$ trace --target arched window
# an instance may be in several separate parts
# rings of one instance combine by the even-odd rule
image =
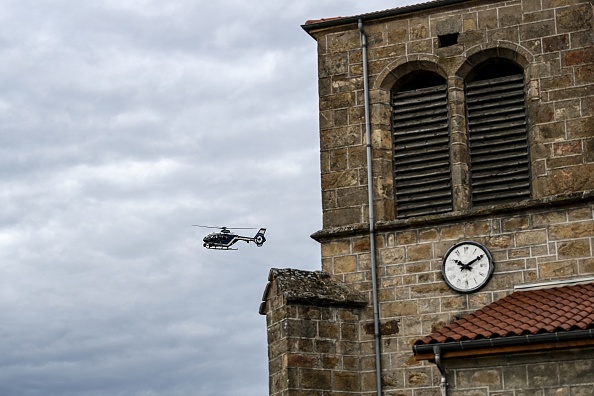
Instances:
[[[468,132],[468,144],[470,157],[471,193],[473,207],[519,201],[530,197],[530,166],[527,133],[524,74],[521,67],[509,60],[500,58],[494,58],[481,63],[466,77],[466,101]]]
[[[416,71],[406,75],[397,81],[391,92],[392,118],[394,184],[396,213],[399,218],[447,212],[452,210],[452,188],[450,164],[450,144],[447,99],[447,85],[445,79],[436,73],[425,71]]]

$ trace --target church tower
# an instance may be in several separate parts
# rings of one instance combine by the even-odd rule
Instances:
[[[545,395],[594,395],[594,5],[591,0],[437,0],[355,16],[307,21],[302,28],[318,43],[320,146],[323,228],[312,235],[321,245],[321,272],[272,269],[260,311],[267,319],[270,368],[270,396],[384,395],[389,396],[473,395],[496,396]]]

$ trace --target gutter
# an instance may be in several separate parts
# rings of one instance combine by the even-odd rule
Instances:
[[[432,1],[429,1],[418,4],[414,4],[381,11],[363,14],[356,16],[340,17],[316,21],[309,21],[301,26],[309,35],[312,30],[339,26],[354,23],[359,23],[359,21],[367,21],[406,14],[418,11],[422,11],[434,8],[469,2],[471,0],[436,0]]]
[[[594,339],[594,329],[589,329],[585,330],[568,331],[552,333],[531,334],[523,336],[502,337],[498,338],[474,340],[417,345],[413,346],[414,356],[421,355],[429,356],[433,355],[434,362],[439,370],[441,377],[440,386],[442,396],[447,396],[447,388],[448,386],[445,367],[442,364],[443,352],[448,352],[474,350],[493,348],[500,348],[514,346],[519,346],[534,345],[554,342],[575,341]]]
[[[413,351],[414,355],[434,354],[434,348],[438,347],[441,352],[463,351],[470,350],[490,348],[496,348],[512,346],[521,346],[552,342],[575,341],[589,339],[594,339],[594,329],[567,331],[551,333],[532,334],[520,336],[502,337],[495,338],[441,343],[418,345],[413,345]]]
[[[381,351],[380,346],[381,340],[379,314],[379,303],[377,281],[375,235],[374,202],[373,203],[374,193],[373,187],[372,150],[371,127],[370,115],[368,65],[367,56],[367,37],[364,30],[362,20],[358,20],[358,28],[360,33],[363,68],[364,96],[365,120],[366,144],[367,170],[368,196],[369,228],[370,249],[372,284],[373,313],[374,321],[374,334],[376,373],[376,387],[378,396],[382,396],[382,384]]]

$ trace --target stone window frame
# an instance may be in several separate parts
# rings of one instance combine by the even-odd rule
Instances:
[[[531,102],[537,94],[533,93],[535,89],[531,81],[531,68],[533,57],[526,49],[511,43],[497,43],[495,47],[487,48],[480,46],[467,50],[458,65],[447,64],[442,57],[426,54],[397,60],[385,67],[375,80],[375,84],[372,89],[371,96],[375,101],[376,111],[372,112],[371,123],[377,127],[376,132],[382,135],[376,137],[376,141],[392,141],[391,114],[391,89],[401,78],[414,71],[426,71],[438,74],[445,78],[448,88],[448,109],[450,113],[450,145],[453,209],[451,213],[470,213],[477,208],[472,207],[469,166],[470,162],[467,133],[468,128],[466,114],[465,80],[475,67],[484,61],[495,58],[502,58],[512,61],[524,70],[524,85],[526,101],[527,121],[526,131],[528,140],[530,162],[529,169],[532,179],[535,146],[533,129],[535,121],[530,115],[535,113],[531,108],[537,105]],[[387,221],[400,220],[397,215],[394,194],[393,177],[382,177],[378,180],[384,193],[384,214],[393,213],[392,218],[385,218],[380,220]],[[383,153],[376,157],[389,158],[392,165],[392,146],[384,144],[373,149]],[[494,210],[503,205],[492,205]],[[392,206],[393,210],[387,210],[386,206]],[[387,169],[383,165],[381,169]],[[421,217],[433,217],[430,215]]]

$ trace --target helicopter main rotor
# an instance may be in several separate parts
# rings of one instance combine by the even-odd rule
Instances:
[[[220,230],[227,229],[242,229],[246,230],[251,229],[258,229],[254,227],[233,227],[219,226],[215,226],[197,225],[191,225],[194,226],[203,228],[222,229]]]

